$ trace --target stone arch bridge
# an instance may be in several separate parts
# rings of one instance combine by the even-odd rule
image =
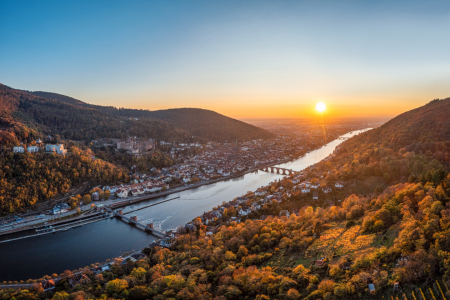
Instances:
[[[274,173],[285,175],[289,175],[297,173],[296,172],[295,170],[278,167],[268,166],[270,167],[264,167],[260,169],[262,171]]]

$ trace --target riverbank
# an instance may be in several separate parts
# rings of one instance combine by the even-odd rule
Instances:
[[[259,165],[249,169],[228,176],[210,180],[202,180],[196,183],[179,187],[158,193],[135,197],[128,197],[124,200],[115,198],[109,200],[94,202],[98,205],[101,204],[105,206],[108,206],[113,209],[129,206],[137,203],[171,195],[185,191],[213,184],[220,182],[242,177],[247,174],[261,170],[265,168],[289,163],[300,159],[309,153],[313,152],[322,148],[328,144],[325,144],[314,149],[308,149],[309,152],[304,153],[304,154],[283,159],[267,164]],[[4,235],[13,234],[27,230],[33,229],[46,223],[53,224],[57,218],[59,220],[61,219],[68,220],[77,218],[79,214],[74,210],[57,216],[48,216],[47,219],[39,220],[31,220],[19,223],[9,225],[7,226],[15,228],[7,231],[5,226],[0,227],[0,235]],[[90,204],[80,207],[81,213],[87,212],[91,208]],[[350,131],[328,143],[329,144],[350,133],[357,132],[355,131]],[[364,131],[369,129],[358,130],[360,131]]]
[[[258,166],[236,173],[232,175],[206,181],[202,180],[197,183],[191,184],[177,188],[154,194],[147,195],[139,197],[130,197],[118,202],[117,201],[122,199],[114,199],[96,202],[93,204],[108,206],[113,209],[132,205],[137,203],[175,194],[181,192],[220,182],[241,177],[249,173],[255,172],[264,168],[270,167],[290,162],[299,159],[305,155],[306,153],[302,155],[277,161],[272,163]],[[65,221],[79,219],[79,214],[74,210],[61,215],[51,216],[46,217],[46,219],[31,220],[0,227],[0,236],[12,234],[34,229],[45,224],[56,224],[59,220],[64,219]],[[91,204],[80,207],[81,213],[85,213],[91,208]],[[7,230],[7,227],[13,227],[13,229]],[[152,205],[157,205],[157,203]]]

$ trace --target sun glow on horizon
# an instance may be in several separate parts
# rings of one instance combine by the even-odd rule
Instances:
[[[321,112],[325,111],[326,107],[325,103],[321,102],[320,102],[316,104],[316,110],[320,112]]]

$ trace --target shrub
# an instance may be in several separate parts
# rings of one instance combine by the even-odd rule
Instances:
[[[355,221],[353,220],[349,220],[346,224],[346,228],[349,228],[355,225]]]
[[[120,279],[115,279],[110,281],[109,281],[106,287],[106,291],[107,290],[109,294],[117,294],[123,291],[127,288],[128,288],[128,283],[126,280]]]

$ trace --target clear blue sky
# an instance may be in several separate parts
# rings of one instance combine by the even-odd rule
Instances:
[[[408,1],[69,1],[0,1],[0,83],[19,89],[50,91],[68,95],[90,103],[148,109],[158,109],[176,107],[199,107],[212,109],[233,117],[293,117],[307,113],[319,100],[327,103],[330,111],[339,114],[366,114],[377,115],[396,114],[423,104],[433,99],[450,96],[450,2]]]

